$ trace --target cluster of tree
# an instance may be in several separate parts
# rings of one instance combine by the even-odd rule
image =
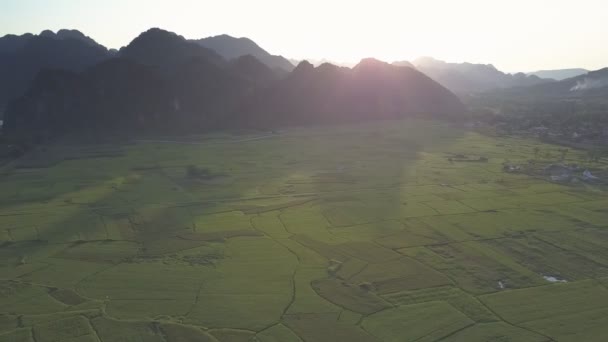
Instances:
[[[267,128],[290,124],[340,122],[421,115],[458,118],[466,109],[454,94],[425,75],[411,68],[395,66],[375,60],[365,60],[351,70],[327,64],[315,68],[304,61],[290,73],[272,68],[249,55],[229,60],[197,41],[190,41],[173,33],[158,29],[152,29],[145,32],[112,56],[84,70],[49,69],[39,72],[26,93],[9,104],[5,113],[4,130],[7,135],[22,139],[42,140],[66,134],[80,132],[96,133],[121,132],[128,134],[195,132],[226,128],[246,127]]]

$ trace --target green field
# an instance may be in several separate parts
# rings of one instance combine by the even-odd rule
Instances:
[[[535,157],[535,149],[558,156],[560,147],[522,138],[486,136],[441,122],[406,120],[336,126],[293,128],[273,133],[216,133],[202,136],[88,145],[55,142],[0,168],[0,341],[104,341],[322,342],[327,341],[605,341],[608,331],[608,200],[605,186],[585,183],[558,184],[541,177],[503,172],[503,163],[526,163]],[[587,165],[587,152],[570,150],[564,162]],[[601,160],[588,165],[595,170],[606,170],[608,163]]]

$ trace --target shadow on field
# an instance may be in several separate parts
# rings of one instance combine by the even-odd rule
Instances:
[[[225,262],[221,254],[184,258],[178,253],[210,244],[225,244],[232,238],[252,239],[269,238],[293,254],[299,263],[295,270],[290,270],[292,286],[296,289],[296,272],[304,266],[305,253],[316,252],[321,258],[309,266],[319,270],[303,283],[336,307],[361,315],[368,315],[389,307],[378,295],[409,288],[411,279],[424,278],[429,286],[439,286],[446,283],[445,277],[398,253],[398,245],[391,244],[409,227],[406,219],[437,214],[434,209],[419,203],[432,190],[446,185],[440,176],[419,173],[420,166],[436,162],[427,152],[439,153],[446,150],[465,133],[461,130],[439,122],[406,120],[402,121],[384,121],[336,126],[289,128],[266,139],[241,139],[238,143],[213,145],[153,144],[135,145],[130,152],[117,159],[91,159],[74,181],[99,168],[107,170],[100,178],[77,191],[57,193],[52,201],[63,202],[61,213],[46,221],[41,217],[36,233],[38,242],[22,249],[23,243],[13,243],[0,248],[17,258],[24,253],[46,263],[45,257],[55,257],[44,273],[24,276],[42,284],[74,286],[90,276],[123,262],[137,262],[144,260],[194,265],[214,266]],[[304,339],[315,339],[309,326],[317,320],[316,311],[304,312],[295,295],[307,290],[295,289],[290,303],[284,309],[281,303],[269,303],[283,311],[281,317],[291,329],[300,333]],[[275,227],[259,227],[251,223],[253,218],[260,218],[259,225],[276,224],[283,232],[273,236]],[[54,282],[52,274],[69,274],[70,282]],[[103,265],[97,269],[76,264],[84,261]],[[275,317],[253,322],[252,327],[273,322]],[[203,179],[196,179],[196,167],[205,171]],[[216,179],[207,179],[208,172],[222,174]],[[256,255],[245,255],[243,261],[256,260]],[[268,274],[258,275],[273,278],[272,267]],[[229,316],[218,313],[218,317],[229,320]],[[341,327],[351,332],[354,327]],[[294,250],[292,243],[301,246]]]
[[[367,240],[371,245],[375,239],[403,230],[404,219],[437,214],[437,210],[419,203],[428,201],[431,196],[454,184],[440,172],[432,170],[435,164],[445,169],[451,167],[442,156],[464,134],[463,130],[444,123],[433,121],[408,120],[371,123],[328,129],[323,136],[310,138],[306,144],[312,147],[321,158],[315,160],[313,155],[297,162],[312,167],[299,169],[298,172],[308,174],[312,192],[318,195],[319,200],[315,202],[326,221],[328,232],[337,238],[335,242],[359,242]]]
[[[311,286],[318,295],[340,308],[365,316],[392,307],[380,295],[419,287],[431,287],[452,284],[446,276],[398,252],[400,242],[422,238],[411,233],[411,219],[439,214],[435,209],[422,203],[433,199],[432,195],[450,186],[442,174],[427,174],[434,164],[448,164],[442,153],[464,135],[464,131],[444,123],[408,120],[348,125],[315,129],[307,136],[304,130],[290,130],[282,138],[284,151],[296,150],[288,158],[289,171],[283,177],[281,191],[288,194],[313,194],[317,200],[304,205],[282,209],[279,217],[293,240],[320,255],[327,262],[320,267],[326,267],[325,277],[311,278]],[[296,330],[302,325],[309,326],[308,322],[317,318],[291,311],[287,317],[289,326]],[[424,228],[415,226],[416,232],[425,235]],[[315,335],[301,337],[315,339]]]

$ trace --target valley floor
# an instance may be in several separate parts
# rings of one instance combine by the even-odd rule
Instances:
[[[503,172],[503,164],[525,163],[532,158],[548,164],[559,156],[561,147],[519,138],[488,137],[440,122],[405,120],[330,127],[293,128],[269,135],[212,134],[184,144],[175,138],[126,144],[76,146],[60,144],[41,148],[3,168],[0,184],[0,341],[167,341],[287,341],[603,341],[608,332],[608,196],[603,185],[552,183],[542,177]],[[563,162],[585,165],[601,171],[607,169],[606,161],[587,162],[587,153],[570,151]]]

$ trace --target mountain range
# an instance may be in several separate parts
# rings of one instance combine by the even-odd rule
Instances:
[[[422,57],[411,61],[394,61],[393,65],[415,68],[429,76],[455,93],[461,96],[467,96],[472,94],[515,87],[524,87],[532,85],[550,83],[578,76],[590,71],[580,68],[547,70],[525,73],[517,73],[511,74],[500,71],[490,64],[460,63],[451,63],[435,59],[431,57]],[[340,66],[353,67],[354,63],[341,63],[325,59],[318,60],[310,59],[306,60],[315,66],[328,63]],[[298,63],[298,60],[289,60],[293,63]]]
[[[587,101],[596,100],[606,102],[608,98],[608,68],[604,68],[599,70],[589,72],[575,77],[564,79],[560,81],[544,84],[540,84],[528,87],[507,89],[496,93],[505,96],[516,97],[522,99],[528,99],[531,101],[537,100],[558,99],[563,100],[584,99]]]
[[[4,132],[10,136],[40,141],[72,133],[105,135],[115,133],[128,135],[141,134],[196,132],[228,128],[266,128],[284,125],[335,122],[347,122],[422,115],[448,119],[457,118],[465,112],[464,106],[454,94],[422,73],[411,68],[395,66],[375,60],[364,60],[352,69],[325,64],[315,68],[307,62],[302,62],[290,73],[271,68],[250,54],[229,61],[213,50],[171,32],[159,29],[149,29],[113,55],[105,49],[105,59],[81,71],[72,69],[44,69],[39,72],[24,95],[8,104],[5,115]],[[88,43],[80,42],[82,47]]]
[[[491,65],[466,63],[447,63],[429,57],[389,64],[375,59],[365,59],[350,68],[329,63],[314,64],[303,60],[295,68],[290,60],[269,53],[249,39],[222,35],[191,41],[175,33],[155,28],[142,33],[120,50],[109,50],[77,30],[44,31],[39,34],[9,35],[0,38],[0,112],[4,106],[4,133],[33,140],[42,140],[76,132],[86,132],[132,134],[192,132],[229,128],[268,128],[282,125],[345,122],[414,116],[423,116],[458,120],[467,110],[457,96],[486,92],[495,98],[555,98],[604,99],[608,94],[608,68],[557,81],[532,75],[503,73]],[[542,72],[548,76],[563,77],[581,70],[554,70]]]
[[[394,62],[395,65],[402,65],[412,66],[419,70],[457,94],[462,96],[496,89],[526,86],[544,83],[552,82],[554,80],[544,79],[534,75],[527,75],[523,73],[510,74],[500,71],[490,64],[456,63],[450,63],[435,59],[431,57],[421,57],[411,62],[407,61]]]
[[[63,29],[56,32],[45,30],[39,34],[9,35],[0,38],[0,97],[0,116],[7,102],[23,94],[38,72],[44,69],[58,69],[72,71],[81,71],[98,63],[115,56],[125,54],[124,47],[119,51],[108,49],[91,38],[76,30]],[[178,44],[170,46],[160,41],[156,42],[165,49],[185,49],[185,51],[161,51],[149,45],[145,52],[149,56],[143,56],[138,49],[138,44],[147,44],[139,39],[129,50],[126,57],[138,57],[143,64],[162,62],[160,59],[173,57],[186,59],[200,55],[209,57],[219,64],[246,55],[252,55],[270,68],[283,73],[293,70],[294,66],[286,58],[272,55],[247,38],[235,38],[227,35],[223,35],[185,42],[185,38],[175,35],[180,38]],[[167,66],[171,61],[165,60],[163,64]],[[174,65],[184,61],[173,61]],[[140,38],[145,39],[148,35]]]
[[[422,73],[412,68],[395,66],[378,60],[369,58],[363,60],[352,68],[341,67],[326,63],[316,67],[305,61],[300,63],[289,76],[274,83],[262,91],[255,101],[245,103],[258,111],[253,118],[269,123],[282,121],[284,116],[289,112],[289,121],[299,124],[331,122],[357,121],[377,119],[394,119],[406,116],[432,116],[448,119],[459,119],[466,108],[454,94]]]
[[[559,81],[569,78],[576,77],[585,74],[589,72],[589,70],[580,68],[573,68],[569,69],[544,70],[526,73],[528,75],[533,75],[537,76],[541,78],[549,79],[553,79]]]

